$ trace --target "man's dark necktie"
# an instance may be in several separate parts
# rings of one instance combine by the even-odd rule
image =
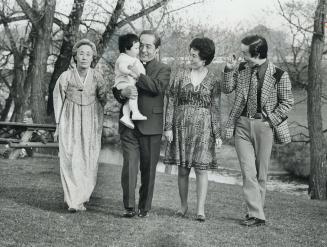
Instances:
[[[251,79],[249,87],[249,92],[248,96],[247,109],[248,116],[253,117],[257,112],[257,95],[258,79],[257,75],[258,71],[258,67],[257,66],[251,69]]]

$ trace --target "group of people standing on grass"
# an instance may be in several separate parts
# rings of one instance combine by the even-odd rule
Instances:
[[[168,143],[165,153],[164,164],[178,166],[178,186],[181,204],[176,216],[184,217],[188,212],[188,194],[190,169],[194,168],[196,176],[197,207],[195,220],[205,222],[205,203],[208,185],[208,170],[217,168],[216,150],[222,146],[222,139],[235,138],[235,144],[243,179],[243,190],[248,212],[241,223],[246,226],[255,226],[264,225],[266,221],[264,210],[267,174],[273,142],[286,143],[291,141],[287,121],[287,116],[293,105],[293,98],[288,74],[267,59],[268,46],[264,36],[250,35],[241,40],[241,61],[233,56],[226,64],[222,80],[213,66],[208,67],[215,55],[215,46],[212,40],[206,37],[193,39],[189,46],[189,63],[173,70],[177,71],[172,76],[170,67],[156,59],[160,48],[161,40],[154,31],[144,30],[139,37],[131,33],[119,36],[119,48],[120,54],[115,65],[115,81],[112,92],[117,101],[121,103],[119,131],[123,156],[123,163],[121,175],[124,211],[122,217],[149,217],[154,190],[156,167],[159,159],[162,134],[166,137]],[[57,130],[55,135],[59,137],[60,174],[64,192],[64,199],[70,212],[83,211],[95,187],[98,167],[97,162],[101,146],[101,138],[104,106],[109,92],[108,84],[98,72],[91,68],[91,64],[96,55],[96,47],[91,41],[84,39],[77,42],[73,48],[75,67],[63,73],[58,80],[53,95]],[[235,98],[227,123],[220,127],[218,96],[221,91],[227,94],[235,91]],[[141,185],[139,191],[139,200],[136,207],[135,192],[139,169],[141,174]],[[164,111],[164,97],[167,97],[166,111]]]

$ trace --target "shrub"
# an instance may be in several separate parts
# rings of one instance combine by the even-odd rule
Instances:
[[[274,146],[273,150],[272,157],[276,159],[282,167],[293,175],[297,177],[308,179],[310,174],[310,145],[303,142],[291,142],[293,143],[286,144],[282,146]]]

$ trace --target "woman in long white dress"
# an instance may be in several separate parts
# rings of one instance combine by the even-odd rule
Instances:
[[[57,126],[56,134],[59,138],[59,151],[61,180],[64,192],[64,200],[67,204],[70,212],[82,211],[86,210],[84,203],[88,202],[96,184],[98,165],[98,161],[101,145],[101,139],[103,123],[103,106],[105,105],[107,97],[107,85],[100,74],[90,67],[93,60],[97,55],[94,43],[86,39],[77,42],[73,48],[73,57],[76,64],[76,68],[70,69],[61,74],[57,82],[53,94],[55,115]]]

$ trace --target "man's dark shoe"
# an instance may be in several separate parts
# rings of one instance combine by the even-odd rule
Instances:
[[[253,217],[251,217],[247,219],[242,222],[242,225],[249,227],[253,227],[258,226],[265,225],[265,220],[260,219]]]
[[[250,218],[249,214],[246,214],[245,216],[245,220],[248,220]]]
[[[148,211],[140,210],[139,211],[138,216],[142,218],[148,217],[149,216]]]
[[[125,209],[125,211],[122,216],[126,218],[131,218],[135,216],[136,214],[135,210],[133,209]]]

